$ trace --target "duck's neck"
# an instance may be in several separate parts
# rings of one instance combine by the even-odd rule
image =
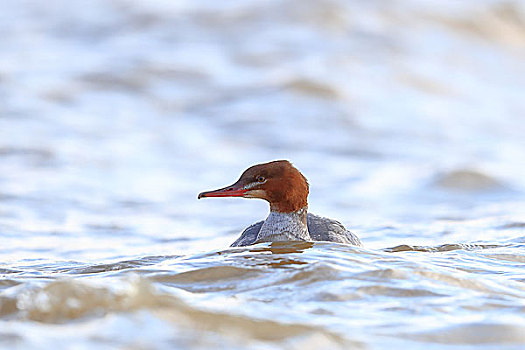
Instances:
[[[283,213],[272,210],[264,222],[258,234],[256,242],[258,243],[263,242],[286,241],[310,241],[311,239],[308,231],[307,222],[307,206],[295,212]]]

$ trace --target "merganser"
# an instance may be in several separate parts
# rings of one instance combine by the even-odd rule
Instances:
[[[312,214],[307,212],[307,199],[309,192],[309,186],[307,180],[299,170],[286,160],[279,160],[267,163],[255,165],[244,171],[237,182],[229,186],[216,190],[199,193],[198,199],[208,197],[232,197],[259,198],[268,201],[270,205],[270,213],[266,220],[255,223],[244,230],[241,235],[231,246],[233,247],[250,245],[263,242],[288,241],[329,241],[359,246],[363,245],[356,235],[346,229],[340,222]]]

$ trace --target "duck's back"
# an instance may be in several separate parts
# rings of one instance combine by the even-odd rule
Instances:
[[[354,234],[346,229],[340,222],[334,220],[308,213],[307,216],[307,223],[309,234],[313,241],[326,241],[349,244],[352,245],[361,246],[362,244],[358,237]],[[234,247],[251,245],[255,243],[264,221],[260,221],[250,226],[243,231],[241,235],[231,246]]]

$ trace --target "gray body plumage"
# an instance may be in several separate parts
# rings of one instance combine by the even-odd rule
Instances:
[[[307,216],[307,233],[303,234],[300,222],[294,217],[290,216],[297,213],[285,214],[271,212],[267,220],[258,222],[250,226],[243,231],[241,235],[231,246],[234,247],[251,245],[256,243],[272,241],[298,240],[327,241],[347,244],[361,246],[362,244],[358,237],[354,234],[346,229],[340,222],[308,213]],[[301,233],[299,234],[288,235],[288,231],[280,229],[280,227],[290,227],[290,225],[296,225]],[[272,233],[268,233],[271,229],[276,230],[277,227],[277,232]]]

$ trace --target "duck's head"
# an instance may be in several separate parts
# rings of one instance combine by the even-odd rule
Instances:
[[[309,192],[309,186],[305,177],[287,160],[279,160],[266,163],[255,165],[245,170],[240,177],[238,181],[231,185],[217,190],[203,192],[198,195],[198,198],[213,197],[233,197],[256,198],[264,199],[269,202],[271,211],[281,212],[286,213],[291,212],[295,212],[307,206],[307,199]]]

